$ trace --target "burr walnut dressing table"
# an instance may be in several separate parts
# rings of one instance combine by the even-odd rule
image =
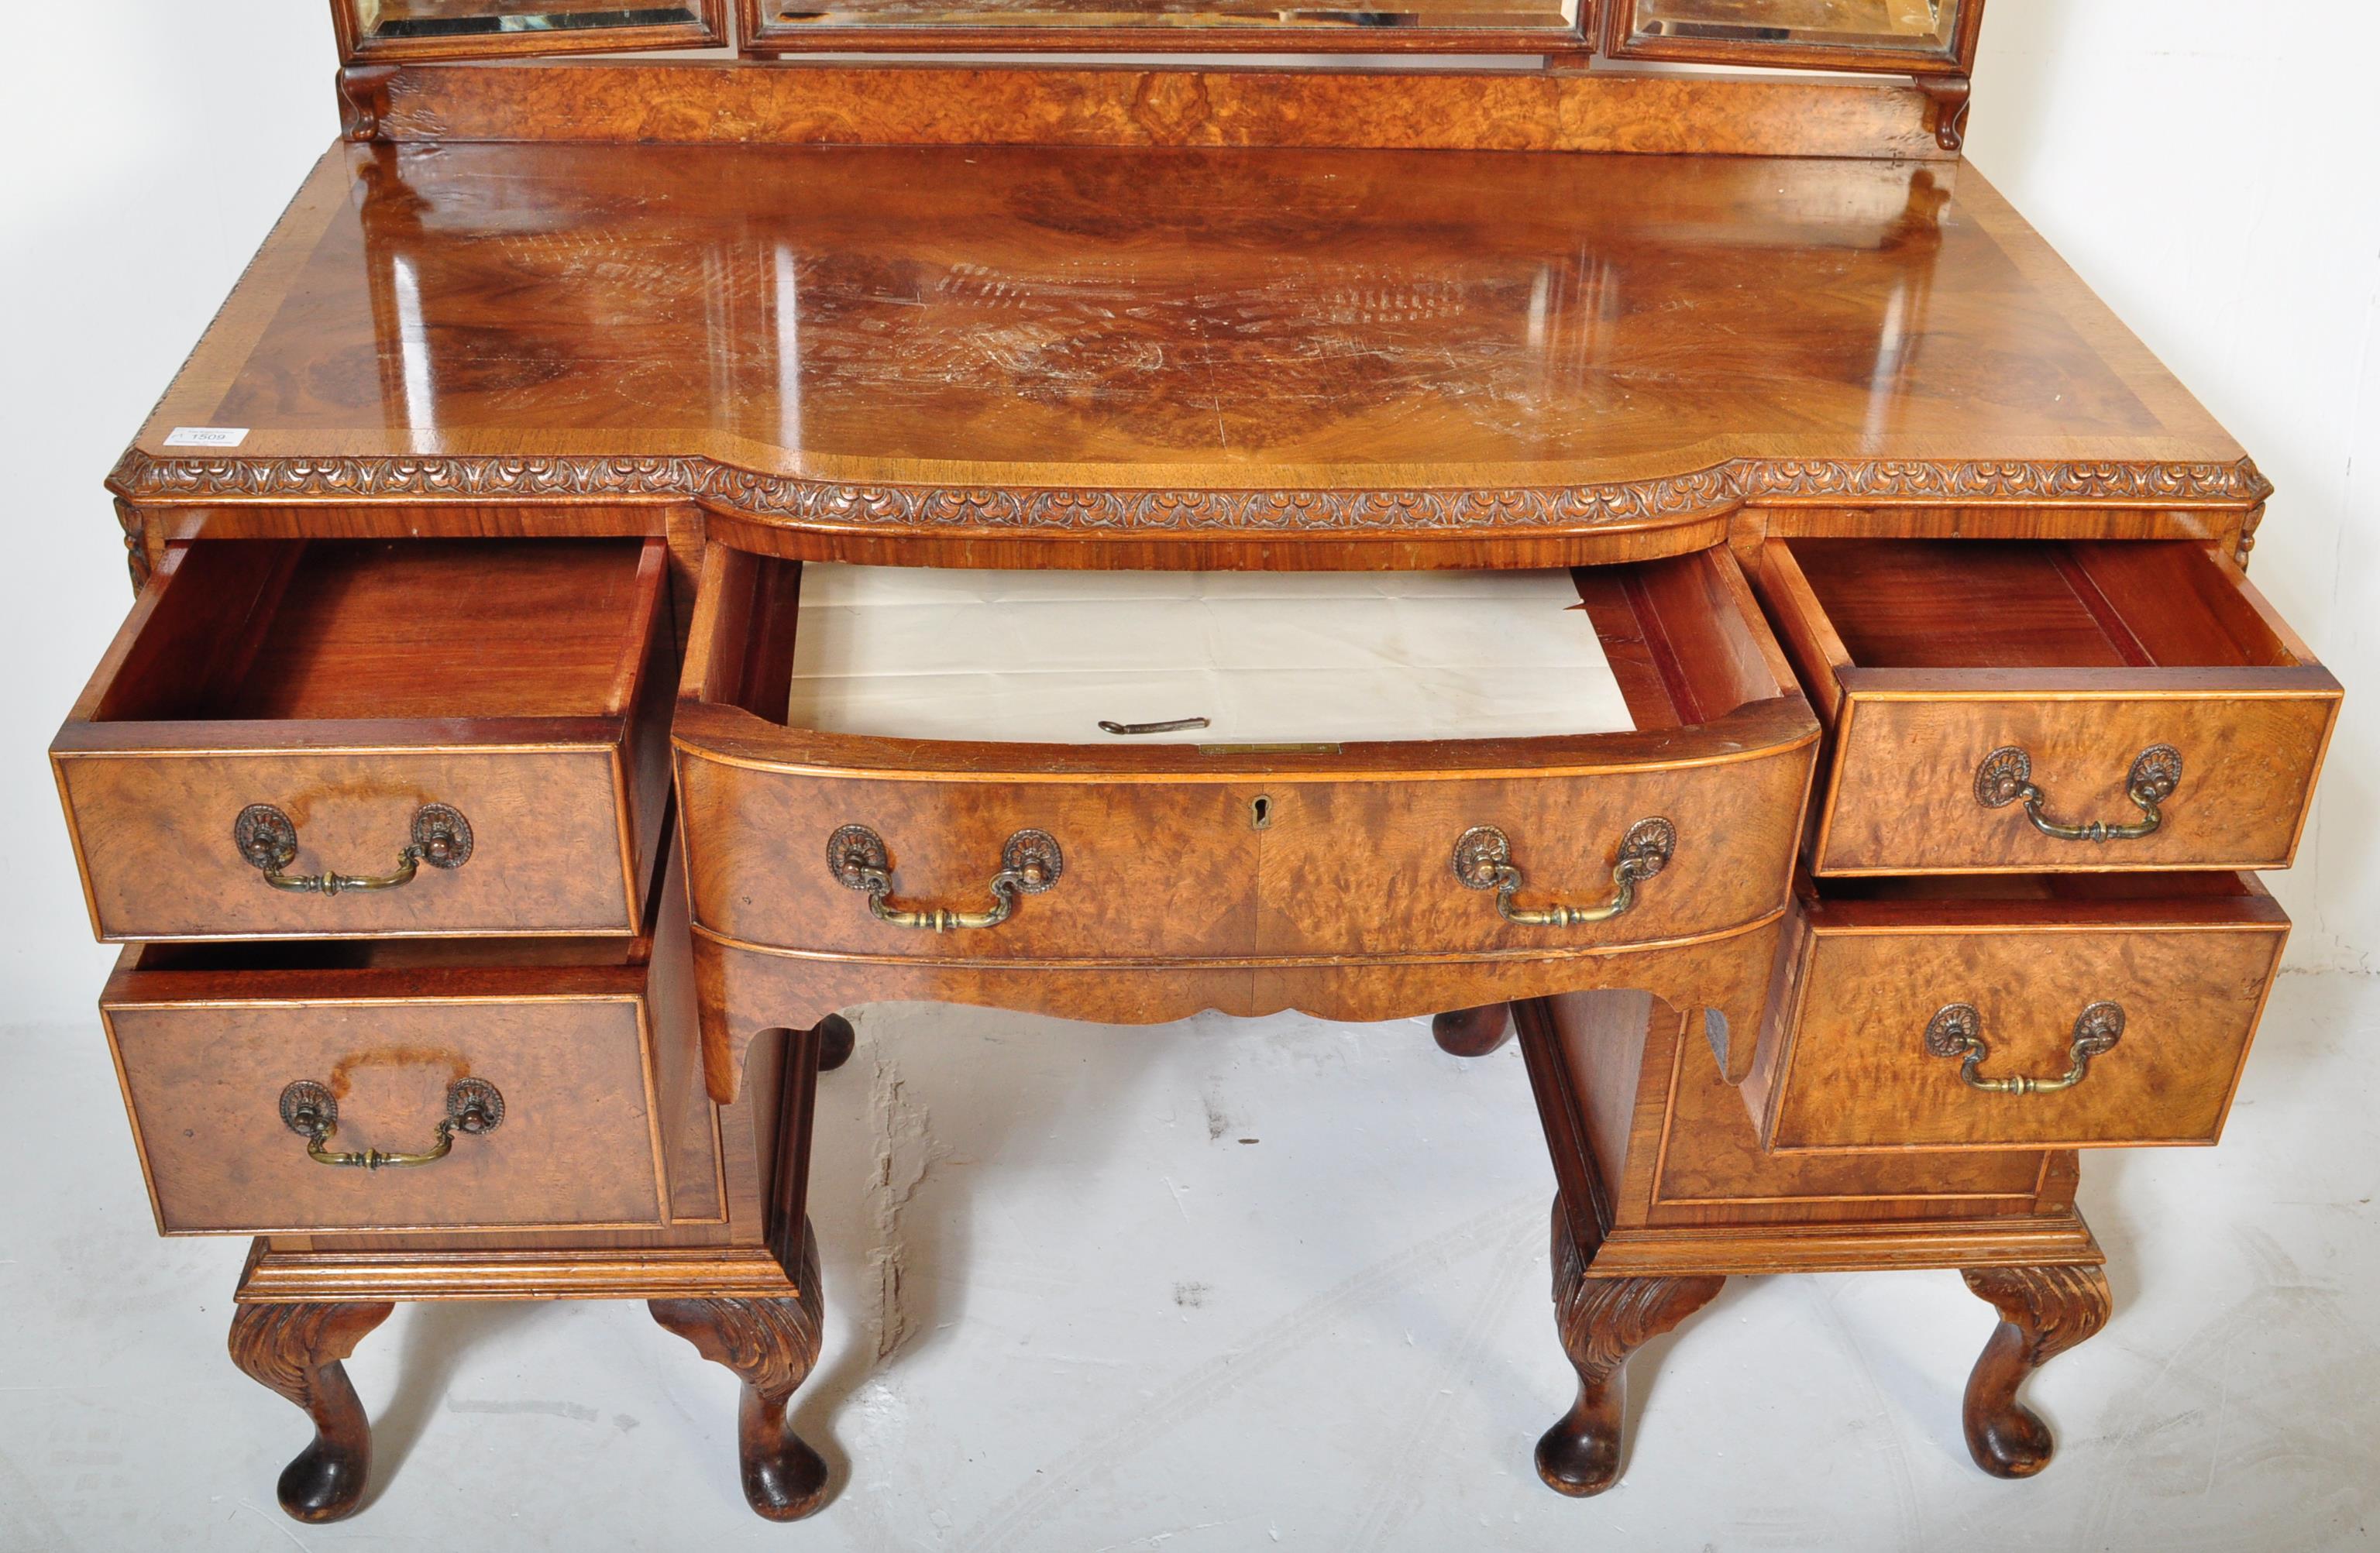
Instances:
[[[162,1232],[252,1234],[230,1341],[237,1364],[310,1413],[318,1435],[279,1486],[292,1515],[332,1520],[359,1501],[370,1432],[338,1362],[402,1299],[632,1298],[743,1380],[743,1489],[764,1516],[807,1515],[830,1486],[784,1411],[819,1353],[820,1291],[805,1211],[813,1097],[867,1002],[945,1000],[1129,1025],[1294,1009],[1350,1021],[1429,1016],[1450,1050],[1521,1039],[1556,1173],[1554,1300],[1578,1399],[1536,1452],[1553,1488],[1589,1495],[1619,1474],[1621,1364],[1740,1273],[1952,1268],[2003,1315],[1964,1399],[1968,1443],[1986,1472],[2030,1474],[2052,1450],[2018,1384],[2108,1315],[2099,1249],[2072,1205],[2080,1149],[2216,1140],[2289,926],[2253,875],[2292,859],[2340,691],[2243,575],[2268,486],[2231,440],[1959,155],[1979,0],[1415,0],[1402,11],[853,1],[820,11],[716,0],[340,0],[344,128],[112,477],[139,599],[52,749],[96,932],[126,947],[101,1004]],[[1628,714],[1619,730],[1362,742],[965,741],[832,732],[789,713],[807,563],[949,568],[1390,572],[1566,568]],[[803,61],[818,50],[1361,51],[1340,68]],[[545,59],[735,42],[736,58]],[[1761,67],[1759,78],[1658,73],[1667,59]],[[1427,67],[1430,52],[1515,55],[1505,69]]]

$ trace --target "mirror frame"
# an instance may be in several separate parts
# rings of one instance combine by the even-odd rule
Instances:
[[[683,23],[586,28],[554,32],[475,33],[445,38],[373,39],[365,32],[360,14],[364,0],[329,0],[342,63],[351,66],[413,61],[469,60],[579,53],[711,48],[728,44],[724,0],[682,0],[694,16]]]
[[[1578,0],[1578,18],[1563,28],[1357,28],[1112,25],[1093,27],[898,24],[877,26],[790,24],[769,19],[770,0],[737,0],[740,52],[747,56],[768,57],[820,52],[997,54],[1079,53],[1197,53],[1583,55],[1590,47],[1604,0]]]
[[[1878,48],[1821,43],[1768,43],[1746,40],[1709,39],[1633,39],[1640,0],[1608,0],[1601,37],[1601,55],[1613,60],[1771,67],[1926,76],[1969,76],[1972,72],[1985,0],[1964,0],[1955,36],[1943,47]]]

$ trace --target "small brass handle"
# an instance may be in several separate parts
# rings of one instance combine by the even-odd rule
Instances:
[[[1980,764],[1974,779],[1974,795],[1981,807],[1997,809],[2022,799],[2030,822],[2043,834],[2059,840],[2102,843],[2143,838],[2156,831],[2162,824],[2161,804],[2177,791],[2183,770],[2182,756],[2172,746],[2160,744],[2141,751],[2127,773],[2126,795],[2146,818],[2131,824],[2113,825],[2095,820],[2071,824],[2054,820],[2046,816],[2046,795],[2032,783],[2030,756],[2022,746],[2010,746],[1992,750]]]
[[[263,804],[249,805],[236,819],[233,840],[243,859],[260,870],[266,883],[277,890],[330,895],[352,892],[390,890],[410,883],[423,861],[438,868],[459,868],[469,859],[475,843],[471,827],[460,811],[440,802],[419,807],[411,822],[409,843],[399,851],[396,868],[382,875],[357,876],[326,871],[319,875],[294,875],[284,871],[298,854],[298,837],[295,825],[278,807]]]
[[[502,1095],[492,1084],[475,1076],[455,1080],[445,1092],[446,1114],[436,1123],[436,1141],[431,1149],[410,1153],[389,1153],[377,1150],[334,1151],[327,1147],[337,1131],[337,1103],[327,1086],[310,1080],[295,1081],[285,1087],[278,1101],[281,1118],[289,1130],[309,1138],[308,1157],[318,1165],[370,1170],[429,1165],[448,1156],[457,1132],[478,1136],[493,1131],[503,1121],[505,1110]]]
[[[2116,1047],[2123,1032],[2127,1017],[2120,1004],[2106,1001],[2089,1003],[2076,1019],[2070,1049],[2070,1068],[2062,1076],[2046,1079],[2021,1076],[1985,1079],[1978,1071],[1990,1053],[1981,1035],[1982,1016],[1973,1004],[1954,1003],[1940,1009],[1928,1023],[1924,1035],[1925,1049],[1932,1056],[1961,1060],[1960,1077],[1968,1086],[1985,1092],[2013,1095],[2055,1093],[2074,1087],[2085,1078],[2092,1060]]]
[[[1492,826],[1476,826],[1463,832],[1455,844],[1451,865],[1458,880],[1468,890],[1495,890],[1498,913],[1506,920],[1522,926],[1564,928],[1605,922],[1628,913],[1637,903],[1637,884],[1660,873],[1673,856],[1677,840],[1674,825],[1664,818],[1649,818],[1637,822],[1624,834],[1611,874],[1616,892],[1609,902],[1589,908],[1557,904],[1541,908],[1517,908],[1512,899],[1524,886],[1523,875],[1512,863],[1510,843],[1504,832]]]
[[[936,907],[908,908],[892,904],[890,855],[880,836],[866,826],[845,825],[832,833],[827,847],[827,864],[837,882],[867,893],[871,915],[891,926],[940,932],[995,928],[1010,918],[1019,894],[1038,894],[1055,886],[1063,870],[1062,854],[1055,838],[1041,830],[1021,830],[1012,834],[1003,847],[1001,868],[989,883],[995,901],[987,911],[961,912]]]

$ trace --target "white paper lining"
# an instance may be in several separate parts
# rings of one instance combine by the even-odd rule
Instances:
[[[1631,730],[1634,724],[1568,571],[1380,573],[1013,571],[881,567],[814,563],[803,566],[789,720],[793,726],[855,734],[943,740],[1082,744],[1269,744],[1540,736]],[[1099,722],[1139,723],[1205,716],[1208,727],[1127,737],[1104,733]]]

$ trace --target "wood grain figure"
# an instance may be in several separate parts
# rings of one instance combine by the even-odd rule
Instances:
[[[2289,927],[2252,873],[2295,858],[2343,692],[2244,572],[2274,489],[2243,448],[1962,155],[1983,0],[1409,0],[1388,11],[937,0],[331,0],[340,129],[106,480],[136,600],[49,751],[93,933],[125,946],[100,1012],[161,1232],[249,1234],[232,1353],[317,1426],[280,1492],[301,1521],[350,1514],[366,1487],[370,1428],[338,1361],[400,1301],[631,1299],[740,1378],[739,1459],[747,1503],[771,1521],[814,1513],[832,1486],[786,1410],[820,1357],[822,1311],[808,1202],[820,1080],[853,1056],[857,1010],[927,1001],[1150,1027],[1203,1014],[1427,1021],[1441,1050],[1483,1059],[1516,1037],[1556,1181],[1553,1296],[1578,1399],[1536,1450],[1551,1487],[1585,1496],[1618,1479],[1626,1359],[1742,1275],[1953,1268],[2004,1316],[1967,1389],[1966,1437],[1985,1472],[2026,1476],[2052,1449],[2018,1386],[2106,1320],[2103,1254],[2074,1205],[2083,1149],[2214,1143],[2230,1109]],[[1605,733],[1272,746],[963,742],[843,732],[794,707],[806,564],[1087,571],[1564,569],[1627,717]],[[1330,53],[1315,68],[1200,55]],[[1397,649],[1430,673],[1426,611]],[[1602,69],[1642,59],[1758,71]]]

